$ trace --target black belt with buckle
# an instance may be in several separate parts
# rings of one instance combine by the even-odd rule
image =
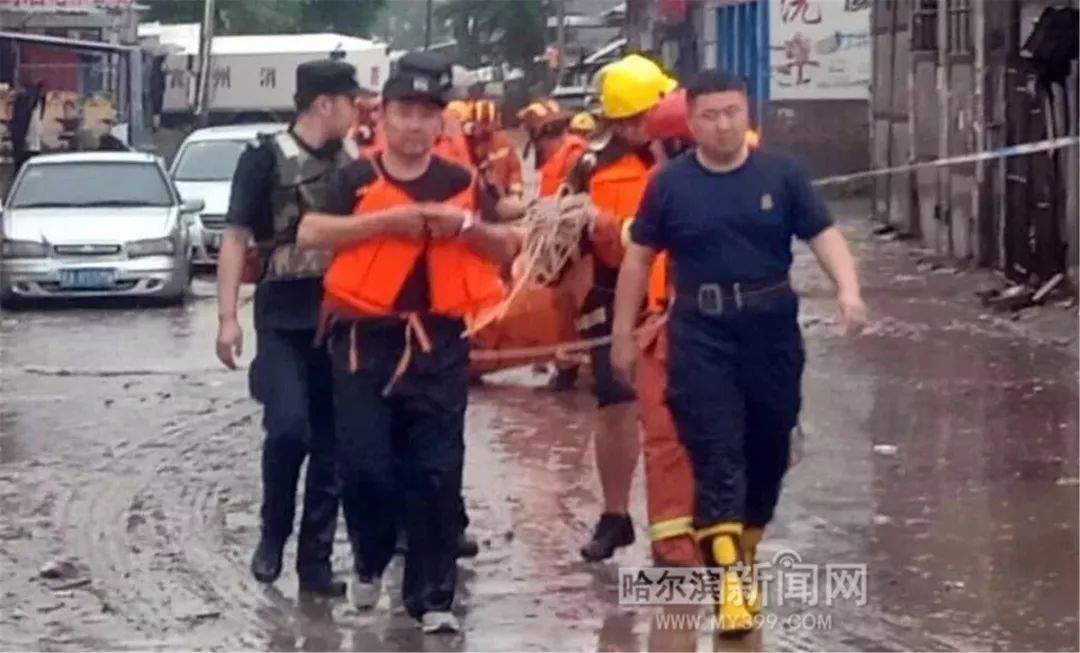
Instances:
[[[784,279],[759,282],[710,283],[677,290],[674,305],[676,311],[695,311],[705,315],[717,316],[724,314],[726,305],[740,311],[747,303],[755,303],[764,299],[792,292],[789,279],[785,277]]]

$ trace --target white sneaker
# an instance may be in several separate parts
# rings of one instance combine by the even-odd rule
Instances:
[[[358,609],[365,610],[373,608],[378,602],[381,592],[381,578],[377,577],[370,579],[362,579],[358,575],[354,575],[350,583],[350,594],[353,605]]]
[[[456,633],[460,632],[460,624],[457,618],[449,611],[431,611],[424,614],[422,618],[422,628],[424,633],[429,634],[435,634]]]

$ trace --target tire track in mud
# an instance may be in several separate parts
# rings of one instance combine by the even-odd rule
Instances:
[[[168,424],[155,434],[133,443],[74,483],[61,512],[65,538],[73,545],[76,557],[88,566],[94,582],[92,590],[102,603],[103,612],[121,611],[121,616],[143,634],[162,639],[183,631],[186,645],[220,646],[240,643],[243,631],[266,625],[256,614],[257,594],[243,590],[246,571],[225,559],[223,551],[215,551],[205,536],[218,488],[195,469],[185,469],[185,463],[200,459],[200,450],[215,437],[243,427],[260,411],[245,399],[237,399],[199,415],[178,417],[180,423]],[[178,447],[189,436],[194,444],[179,451]],[[175,487],[179,496],[171,496]]]

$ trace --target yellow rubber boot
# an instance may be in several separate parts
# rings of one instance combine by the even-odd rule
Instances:
[[[734,529],[716,529],[720,531],[713,536],[710,545],[713,562],[718,566],[724,568],[716,609],[717,631],[723,635],[737,635],[753,630],[753,617],[747,608],[740,576],[732,567],[740,561],[740,551],[736,539],[741,531],[741,525],[733,523]]]
[[[760,582],[754,577],[757,548],[763,537],[763,528],[752,527],[744,529],[740,542],[742,563],[748,567],[751,581],[746,592],[746,606],[751,615],[756,615],[761,612],[763,604],[762,592]]]

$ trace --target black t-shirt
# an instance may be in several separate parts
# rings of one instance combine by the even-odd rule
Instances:
[[[792,263],[791,239],[811,240],[832,224],[828,210],[801,170],[791,159],[761,150],[753,150],[742,167],[719,174],[702,167],[693,150],[670,162],[651,180],[631,229],[631,238],[635,243],[670,252],[678,288],[695,287],[704,283],[766,281],[786,277]]]
[[[458,195],[469,187],[473,177],[468,170],[456,164],[435,156],[426,171],[415,180],[399,180],[392,177],[379,160],[379,167],[385,180],[397,187],[416,202],[445,202]],[[352,213],[356,202],[356,190],[373,182],[378,173],[369,159],[359,159],[336,171],[330,178],[324,211],[331,214],[343,215]],[[395,302],[395,308],[400,311],[427,311],[430,307],[430,296],[425,249],[408,276]]]
[[[273,223],[271,193],[277,182],[278,173],[272,143],[262,139],[258,144],[248,146],[239,158],[232,182],[231,193],[226,223],[252,230],[256,241],[266,241],[273,237]],[[322,297],[322,280],[314,279],[267,281],[258,283],[255,294],[255,328],[293,330],[316,328]],[[341,146],[340,142],[332,142],[317,150],[310,149],[300,138],[294,137],[298,145],[320,159],[329,160],[335,158]]]

